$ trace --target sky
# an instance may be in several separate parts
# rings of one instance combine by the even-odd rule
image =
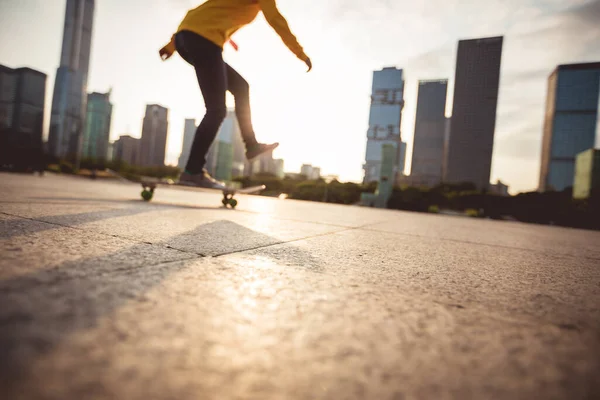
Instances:
[[[512,193],[536,190],[539,177],[542,132],[548,76],[558,64],[600,61],[600,0],[410,0],[277,0],[278,7],[314,64],[313,70],[306,74],[306,66],[288,50],[262,16],[235,34],[234,39],[240,47],[238,53],[226,46],[224,57],[250,84],[253,119],[258,139],[263,142],[281,142],[273,157],[284,159],[286,172],[299,172],[301,164],[306,163],[321,167],[323,174],[335,174],[345,181],[362,181],[368,123],[372,72],[387,67],[403,68],[406,77],[405,104],[401,136],[408,144],[406,172],[410,172],[418,79],[450,79],[446,115],[451,115],[457,40],[502,35],[504,40],[491,181],[500,180],[510,186]],[[202,119],[205,109],[193,69],[178,56],[162,62],[157,51],[167,42],[187,11],[202,2],[191,0],[96,0],[88,91],[112,92],[113,113],[111,141],[126,133],[139,138],[146,104],[160,104],[170,109],[166,162],[175,165],[182,147],[184,118]],[[66,0],[0,0],[0,63],[12,67],[28,66],[48,74],[45,134],[46,138],[55,73],[59,63]],[[230,96],[227,105],[234,106]]]

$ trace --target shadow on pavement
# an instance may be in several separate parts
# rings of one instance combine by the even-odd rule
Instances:
[[[110,254],[67,262],[51,268],[37,271],[0,281],[0,392],[16,394],[20,385],[32,385],[28,373],[31,365],[76,332],[94,328],[100,319],[113,313],[129,301],[144,301],[145,294],[179,271],[192,267],[199,260],[201,245],[215,248],[222,247],[227,254],[283,243],[277,239],[229,221],[216,221],[160,242],[150,244],[140,243]],[[283,259],[296,260],[292,268],[306,268],[315,274],[321,272],[320,262],[304,250],[294,246],[285,249],[285,255],[275,260],[278,265],[284,265]],[[130,209],[49,217],[55,222],[76,224],[96,219],[115,217],[138,211]],[[41,230],[25,224],[11,227],[13,235],[21,235]],[[252,269],[252,257],[249,257],[248,268]],[[302,267],[298,267],[297,260],[302,260]],[[230,244],[228,248],[222,246],[222,242]]]
[[[125,216],[129,216],[152,211],[151,209],[135,208],[128,208],[103,210],[81,213],[49,216],[37,217],[35,219],[25,218],[17,216],[13,219],[0,221],[0,239],[6,239],[15,236],[24,235],[54,229],[63,226],[76,226],[92,222]]]

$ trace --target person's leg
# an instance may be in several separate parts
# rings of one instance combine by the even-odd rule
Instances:
[[[235,110],[241,132],[247,151],[246,155],[250,159],[254,158],[263,153],[272,150],[278,146],[278,144],[267,145],[261,144],[257,142],[252,124],[250,103],[249,96],[249,84],[237,71],[227,64],[225,64],[227,81],[227,90],[231,92],[235,100]]]
[[[208,40],[189,32],[180,32],[176,39],[178,50],[184,59],[194,66],[199,84],[204,100],[206,108],[206,114],[197,129],[186,167],[186,172],[190,174],[202,174],[206,159],[206,155],[226,115],[226,96],[227,81],[225,65],[222,56],[222,49]]]
[[[245,79],[240,74],[227,64],[225,64],[227,80],[227,89],[233,94],[235,101],[235,111],[239,124],[243,140],[247,147],[257,144],[257,142],[252,124],[249,94],[249,85]]]

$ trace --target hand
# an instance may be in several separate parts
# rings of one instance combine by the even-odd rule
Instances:
[[[310,58],[307,57],[305,61],[305,62],[308,67],[307,73],[308,71],[309,73],[312,69],[312,63],[310,59]]]
[[[172,55],[167,49],[165,45],[159,52],[160,58],[164,61],[168,59]]]

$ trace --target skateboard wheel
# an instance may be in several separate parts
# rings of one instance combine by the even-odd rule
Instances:
[[[222,202],[223,206],[225,206],[225,208],[228,204],[229,203],[227,199],[223,199]]]
[[[235,208],[236,207],[238,203],[236,199],[231,199],[229,202],[230,206],[233,208]]]
[[[150,201],[151,200],[153,196],[153,192],[145,189],[141,193],[142,198],[146,201]]]

